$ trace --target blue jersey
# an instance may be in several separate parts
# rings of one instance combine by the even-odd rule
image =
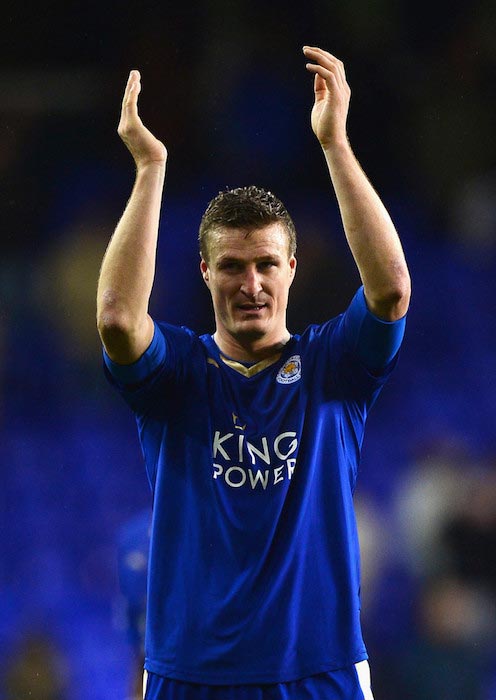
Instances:
[[[360,585],[358,537],[352,505],[366,416],[391,370],[403,334],[404,320],[387,324],[367,312],[362,289],[344,314],[292,337],[280,354],[248,367],[223,356],[210,335],[199,337],[189,330],[157,322],[151,346],[134,365],[120,366],[105,358],[109,376],[134,411],[154,500],[149,571],[145,669],[172,679],[215,685],[286,682],[352,665],[367,658],[360,627]]]

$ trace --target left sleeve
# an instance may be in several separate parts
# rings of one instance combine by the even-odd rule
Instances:
[[[344,316],[344,332],[346,344],[351,353],[372,373],[381,373],[396,358],[403,339],[406,323],[406,316],[396,321],[389,322],[381,319],[370,312],[366,303],[363,286],[362,285],[355,295]]]

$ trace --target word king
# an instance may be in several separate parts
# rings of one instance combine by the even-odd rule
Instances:
[[[265,490],[270,486],[274,486],[286,480],[290,480],[296,467],[296,454],[298,446],[297,434],[293,431],[287,431],[279,434],[273,439],[264,436],[256,440],[248,440],[245,434],[237,434],[230,432],[223,434],[219,431],[215,431],[212,445],[213,467],[213,479],[222,481],[231,488],[260,488]]]

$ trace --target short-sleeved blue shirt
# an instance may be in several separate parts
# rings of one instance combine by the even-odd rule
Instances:
[[[352,501],[367,414],[393,367],[404,329],[404,319],[390,324],[375,318],[367,309],[361,289],[345,313],[323,324],[311,326],[303,333],[292,337],[281,354],[248,367],[223,356],[210,335],[198,337],[191,330],[156,322],[154,338],[146,353],[133,365],[119,366],[106,357],[107,374],[135,412],[146,466],[153,493],[153,516],[149,570],[145,668],[151,672],[173,679],[208,684],[282,683],[348,666],[367,658],[360,627],[360,585],[358,540]]]

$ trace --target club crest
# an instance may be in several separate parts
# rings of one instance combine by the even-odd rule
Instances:
[[[288,384],[298,381],[301,376],[301,359],[299,355],[294,355],[289,358],[279,371],[276,378],[277,383]]]

